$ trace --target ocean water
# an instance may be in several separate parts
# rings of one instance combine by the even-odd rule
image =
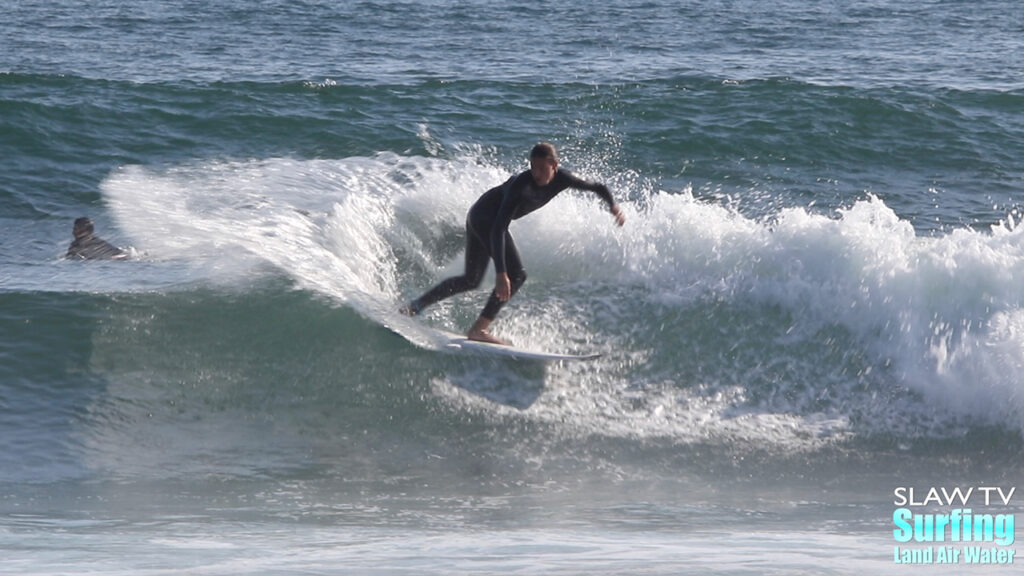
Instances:
[[[1017,550],[1016,543],[898,540],[894,510],[950,515],[954,508],[1005,517],[1024,512],[1024,351],[1024,11],[1017,2],[580,1],[567,6],[476,1],[39,1],[0,2],[0,572],[4,574],[903,574],[1007,574],[1014,564],[900,563],[900,547]],[[416,339],[418,325],[463,331],[481,309],[487,289],[449,299],[394,335],[396,306],[461,268],[465,212],[479,194],[526,167],[526,152],[539,139],[556,143],[566,169],[608,183],[629,219],[619,229],[594,195],[568,192],[512,227],[531,278],[494,325],[497,333],[520,344],[556,351],[602,352],[594,362],[541,364],[445,354]],[[64,261],[74,218],[90,215],[99,235],[133,254],[127,262]],[[958,487],[975,491],[964,507],[937,496]],[[918,495],[900,503],[900,488],[915,488]]]

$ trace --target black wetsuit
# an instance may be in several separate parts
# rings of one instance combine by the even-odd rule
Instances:
[[[484,278],[490,259],[494,261],[496,274],[508,273],[511,283],[511,294],[515,294],[526,280],[526,274],[521,258],[508,228],[511,221],[522,217],[542,207],[558,194],[568,188],[594,191],[611,207],[614,203],[613,197],[605,185],[580,179],[563,169],[558,169],[550,183],[544,186],[537,186],[530,171],[525,171],[511,178],[503,184],[485,192],[469,210],[466,224],[467,242],[464,274],[446,279],[411,304],[413,313],[450,296],[477,288]],[[503,304],[493,291],[481,315],[493,321]]]
[[[122,259],[127,258],[128,254],[121,249],[95,236],[90,235],[82,238],[76,238],[70,245],[65,257],[71,259]]]

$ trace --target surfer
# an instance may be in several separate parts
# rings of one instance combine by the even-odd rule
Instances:
[[[69,259],[113,259],[118,260],[128,258],[128,253],[121,249],[94,235],[94,225],[89,217],[81,217],[74,220],[73,233],[74,239],[69,246],[67,253],[65,257]]]
[[[453,295],[477,288],[484,278],[490,259],[495,263],[496,285],[481,313],[467,334],[468,339],[499,344],[507,344],[490,333],[489,328],[503,306],[522,286],[527,277],[519,252],[508,229],[511,221],[522,217],[542,207],[562,191],[571,188],[595,192],[608,206],[618,225],[625,225],[625,216],[607,187],[601,183],[585,181],[560,168],[556,149],[551,143],[541,142],[534,146],[529,155],[530,169],[511,177],[503,184],[486,191],[473,205],[467,214],[466,231],[465,269],[462,275],[448,278],[400,310],[410,316],[417,315],[428,306]]]

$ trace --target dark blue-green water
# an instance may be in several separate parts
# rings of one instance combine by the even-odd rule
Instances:
[[[567,6],[493,1],[1,2],[0,49],[0,574],[807,574],[906,573],[893,557],[894,490],[899,487],[1014,486],[1024,483],[1024,231],[1024,10],[1015,2],[580,2]],[[511,226],[531,277],[495,323],[496,333],[530,348],[604,354],[594,362],[544,365],[448,354],[392,334],[397,306],[461,268],[465,212],[480,194],[526,167],[527,151],[540,139],[558,145],[564,168],[609,185],[628,218],[619,229],[595,196],[569,192]],[[131,253],[130,261],[65,261],[74,218],[91,216],[101,236]],[[487,298],[485,287],[430,309],[419,325],[464,331]],[[929,573],[1005,573],[1007,566],[930,565]],[[1005,507],[972,502],[980,514],[1022,511],[1016,494]]]

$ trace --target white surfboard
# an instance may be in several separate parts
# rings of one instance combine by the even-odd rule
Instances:
[[[448,338],[448,342],[444,347],[447,352],[484,354],[509,357],[519,359],[545,361],[572,360],[592,360],[600,357],[601,353],[581,354],[573,354],[557,353],[526,349],[508,345],[502,345],[471,340],[462,335],[439,330],[438,332]]]
[[[550,352],[507,345],[502,345],[470,340],[463,335],[435,328],[407,316],[389,313],[384,313],[377,316],[378,320],[384,327],[415,345],[428,350],[457,354],[471,354],[499,356],[523,360],[546,361],[573,360],[591,360],[601,357],[601,353],[575,354]]]

